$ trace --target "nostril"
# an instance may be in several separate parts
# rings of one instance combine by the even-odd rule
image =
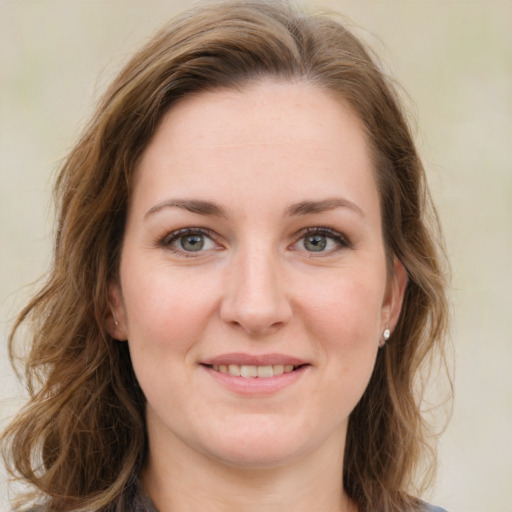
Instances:
[[[254,324],[250,325],[241,326],[249,335],[254,336],[258,336],[272,334],[279,330],[280,328],[284,326],[284,322],[275,322],[271,324],[265,323],[255,326]]]
[[[276,316],[274,313],[270,314],[266,314],[256,315],[252,313],[248,314],[241,311],[232,313],[231,318],[224,314],[224,320],[234,328],[243,330],[248,334],[252,336],[259,336],[273,333],[277,331],[281,328],[286,325],[286,322],[281,320],[276,320]]]

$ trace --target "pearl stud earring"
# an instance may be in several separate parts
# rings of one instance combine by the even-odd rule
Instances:
[[[114,313],[114,311],[112,307],[113,306],[110,306],[111,312],[114,322],[115,326],[118,326],[119,324],[119,323]]]
[[[379,347],[383,347],[385,345],[391,334],[390,329],[386,326],[385,330],[383,332],[382,336],[382,340],[379,341]]]

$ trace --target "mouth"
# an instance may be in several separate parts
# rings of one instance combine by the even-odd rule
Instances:
[[[202,365],[216,372],[236,377],[241,377],[247,379],[264,379],[294,372],[308,365],[309,364],[298,364],[300,365],[286,364],[258,365],[229,364],[204,364]]]
[[[271,353],[263,354],[235,353],[224,353],[201,361],[200,366],[221,386],[236,394],[249,397],[272,396],[285,388],[291,387],[296,383],[303,380],[309,369],[313,366],[311,362],[288,354]]]

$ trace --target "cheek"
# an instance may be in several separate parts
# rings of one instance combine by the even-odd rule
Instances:
[[[316,293],[308,293],[304,290],[302,303],[305,317],[315,330],[319,330],[325,333],[324,339],[332,339],[342,341],[345,348],[357,350],[365,340],[377,342],[384,289],[382,284],[382,292],[373,280],[353,280],[340,278],[331,280],[331,283],[319,288]]]
[[[161,414],[168,407],[178,407],[179,403],[173,390],[180,389],[178,396],[187,401],[189,371],[194,363],[194,349],[203,335],[205,327],[205,320],[209,315],[213,298],[204,290],[200,293],[190,280],[181,280],[164,272],[150,272],[146,267],[145,272],[138,272],[132,266],[123,283],[123,290],[128,330],[128,341],[133,368],[138,381],[150,405],[159,409],[164,404]]]
[[[215,303],[214,288],[203,286],[199,290],[197,280],[188,278],[180,273],[174,273],[157,265],[153,268],[137,269],[133,264],[126,273],[123,281],[123,294],[127,321],[129,342],[134,351],[143,347],[146,353],[159,356],[166,352],[186,352],[200,336],[204,328],[205,321],[210,315]]]
[[[308,299],[304,302],[304,321],[310,334],[316,338],[320,359],[330,370],[326,375],[334,389],[342,389],[357,402],[365,388],[373,370],[378,347],[382,298],[370,281],[352,281],[339,279],[341,285],[335,283],[328,287],[324,287],[322,293],[310,294]]]

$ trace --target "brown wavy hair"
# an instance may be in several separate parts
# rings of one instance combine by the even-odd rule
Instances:
[[[384,240],[389,262],[396,256],[407,269],[408,279],[401,316],[389,343],[380,350],[369,386],[350,417],[344,462],[344,487],[363,512],[421,510],[421,503],[410,495],[426,445],[427,427],[420,410],[422,393],[418,376],[435,353],[442,353],[447,324],[446,275],[440,231],[427,187],[425,174],[394,86],[369,51],[336,17],[321,14],[308,15],[284,1],[246,1],[206,2],[172,21],[130,60],[105,93],[89,125],[62,165],[55,189],[58,217],[53,264],[45,285],[19,315],[10,338],[11,359],[15,357],[14,337],[22,324],[28,323],[33,334],[24,372],[31,399],[3,434],[4,457],[12,474],[29,483],[51,512],[78,510],[123,511],[123,497],[144,464],[147,447],[144,412],[144,398],[133,373],[127,346],[112,339],[104,328],[109,314],[108,283],[117,278],[126,215],[138,161],[166,111],[182,96],[216,88],[237,88],[270,77],[286,81],[305,81],[330,92],[347,102],[362,120],[373,156],[381,203]]]

